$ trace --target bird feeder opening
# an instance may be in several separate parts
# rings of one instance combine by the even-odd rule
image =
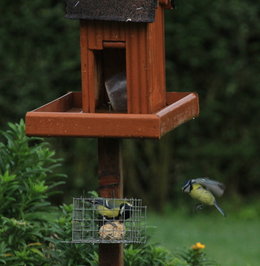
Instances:
[[[124,244],[133,243],[146,243],[146,238],[145,234],[146,226],[145,224],[146,220],[146,206],[142,206],[142,199],[98,198],[74,198],[73,201],[72,234],[72,243],[126,243]],[[112,206],[118,206],[113,210],[118,213],[112,217],[110,213],[110,209],[106,209],[107,201]],[[127,206],[122,206],[122,202],[127,203]]]
[[[126,52],[125,48],[111,48],[109,47],[102,50],[98,50],[94,51],[96,74],[94,78],[96,79],[95,104],[95,112],[100,113],[106,112],[127,113],[127,93],[126,70]]]

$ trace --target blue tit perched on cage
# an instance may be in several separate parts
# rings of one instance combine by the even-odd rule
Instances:
[[[125,220],[130,218],[132,214],[133,209],[133,205],[126,201],[117,199],[96,198],[93,198],[93,200],[87,200],[90,202],[95,206],[98,214],[104,217],[109,220]]]
[[[197,200],[203,204],[211,206],[215,206],[220,213],[224,216],[225,216],[225,214],[223,210],[219,207],[216,201],[215,196],[219,197],[223,195],[225,187],[224,184],[221,183],[217,181],[211,180],[207,178],[199,178],[195,179],[192,179],[187,182],[186,183],[182,188],[182,191],[189,194],[191,197]]]

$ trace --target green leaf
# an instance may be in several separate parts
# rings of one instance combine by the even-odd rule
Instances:
[[[37,254],[42,257],[46,257],[44,255],[39,249],[35,248],[30,248],[30,252],[31,250],[32,252]]]

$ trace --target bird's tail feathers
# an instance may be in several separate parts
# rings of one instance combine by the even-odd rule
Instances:
[[[214,205],[219,212],[225,217],[226,215],[222,208],[221,209],[215,201]]]

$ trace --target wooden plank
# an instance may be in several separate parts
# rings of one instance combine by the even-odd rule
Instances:
[[[164,134],[180,125],[189,120],[199,115],[199,109],[198,98],[197,94],[193,93],[189,93],[188,95],[173,103],[160,111],[156,113],[160,120],[160,131],[161,129],[160,135],[164,135]]]
[[[148,62],[147,68],[148,82],[148,88],[149,90],[147,94],[148,98],[149,107],[148,112],[152,113],[157,111],[166,106],[166,89],[165,66],[165,56],[164,33],[164,10],[160,5],[156,10],[155,23],[151,23],[147,25],[147,46],[146,46]]]
[[[100,197],[111,198],[123,198],[123,175],[122,164],[121,145],[121,140],[117,139],[106,138],[98,138],[98,161],[99,193]],[[99,266],[123,266],[123,244],[99,244]]]
[[[106,48],[120,48],[118,49],[123,48],[127,47],[126,46],[125,42],[120,41],[118,42],[107,41],[103,41],[103,47]]]
[[[80,92],[72,92],[72,107],[74,108],[78,108],[82,109],[82,93]]]
[[[97,62],[95,56],[94,51],[90,50],[87,51],[88,57],[88,64],[89,70],[87,74],[88,74],[88,82],[87,87],[88,87],[87,91],[88,95],[89,111],[90,113],[94,113],[96,108],[96,94],[97,94],[99,89],[98,87],[99,81],[97,77],[98,75],[97,71],[98,67],[97,66]]]
[[[60,112],[58,113],[64,112],[64,113],[71,109],[73,107],[80,109],[82,105],[81,100],[81,92],[68,92],[68,93],[44,105],[38,108],[37,108],[30,112],[28,113],[37,112]]]
[[[38,112],[36,111],[45,112],[65,112],[71,107],[73,99],[73,94],[74,93],[70,92],[66,94],[44,105],[32,111],[33,112]]]
[[[103,33],[104,31],[103,37],[103,41],[125,42],[126,39],[125,34],[125,25],[124,23],[116,22],[103,22]]]
[[[120,139],[112,138],[98,138],[98,162],[99,162],[98,166],[99,188],[99,192],[101,197],[112,198],[123,198],[122,168],[121,147],[121,143]]]
[[[115,244],[100,244],[99,247],[99,265],[102,266],[122,266],[124,265],[123,260],[123,248],[122,244],[117,244],[113,243]]]
[[[80,22],[80,45],[81,53],[80,51],[81,61],[81,71],[82,101],[82,108],[84,112],[88,112],[90,111],[89,96],[89,89],[88,82],[89,84],[88,67],[89,69],[88,60],[88,25],[86,21],[82,20]]]
[[[139,37],[140,27],[146,27],[142,24],[135,25],[137,24],[129,24],[127,33],[126,38],[126,66],[127,88],[127,96],[128,104],[127,102],[128,109],[128,113],[132,113],[136,114],[141,113],[140,106],[140,99],[139,94],[140,90],[139,85],[139,76],[143,69],[140,69],[139,58],[139,48],[138,43]],[[142,90],[146,90],[145,86]],[[147,103],[145,102],[142,104],[144,105]]]
[[[159,121],[156,115],[145,115],[123,114],[108,114],[86,113],[62,113],[40,112],[30,112],[26,114],[26,132],[28,135],[49,136],[57,136],[100,137],[104,136],[109,137],[159,137],[160,130],[159,129]]]
[[[180,100],[190,94],[192,92],[167,92],[166,95],[166,103],[167,105],[171,105],[171,104]]]

